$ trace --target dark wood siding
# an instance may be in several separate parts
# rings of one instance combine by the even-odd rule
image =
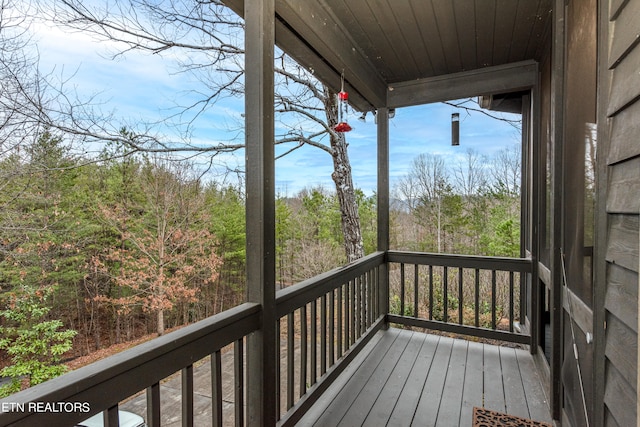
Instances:
[[[637,413],[637,390],[638,299],[640,183],[640,91],[640,48],[638,34],[640,30],[640,0],[622,1],[612,0],[610,6],[608,73],[611,91],[606,108],[610,121],[610,137],[607,161],[609,175],[606,196],[606,206],[608,221],[606,257],[607,264],[605,309],[606,323],[604,413],[605,425],[617,426],[636,425]]]

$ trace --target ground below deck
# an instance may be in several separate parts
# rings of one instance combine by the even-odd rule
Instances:
[[[473,406],[477,406],[539,421],[551,422],[547,400],[532,358],[528,351],[391,328],[380,332],[298,424],[304,426],[471,426]]]

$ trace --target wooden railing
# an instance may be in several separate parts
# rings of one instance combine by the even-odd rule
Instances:
[[[375,331],[380,328],[384,321],[380,295],[387,295],[380,290],[381,267],[384,261],[384,253],[380,252],[368,256],[352,264],[318,276],[278,292],[276,300],[279,322],[278,327],[284,344],[278,352],[281,383],[278,388],[280,395],[278,412],[281,417],[280,425],[294,425],[365,344]]]
[[[183,426],[194,426],[194,386],[193,367],[196,362],[208,359],[211,364],[212,421],[214,425],[222,425],[222,412],[223,402],[222,391],[221,350],[228,345],[234,345],[235,420],[237,425],[244,425],[243,416],[244,377],[243,366],[243,346],[244,337],[259,328],[260,305],[246,303],[113,356],[21,392],[0,401],[0,426],[26,426],[70,427],[99,412],[104,411],[106,426],[118,426],[118,403],[146,389],[147,426],[160,426],[160,382],[178,371],[182,377],[181,401]]]
[[[530,344],[530,336],[522,331],[525,313],[525,301],[524,284],[526,277],[532,270],[531,259],[469,256],[388,251],[387,255],[390,289],[389,322],[491,339]]]
[[[294,425],[338,376],[377,331],[388,322],[523,343],[528,343],[529,335],[518,333],[516,325],[522,316],[522,282],[532,268],[530,260],[411,253],[391,251],[374,253],[354,263],[320,275],[278,292],[276,296],[276,327],[282,343],[273,353],[277,360],[278,425]],[[245,337],[260,328],[261,308],[258,304],[247,303],[17,394],[0,401],[0,426],[71,426],[103,410],[107,426],[117,426],[119,403],[141,392],[146,394],[146,421],[149,426],[160,426],[160,382],[177,373],[182,377],[180,418],[183,426],[199,425],[194,412],[194,365],[210,363],[211,418],[205,424],[245,426]],[[88,411],[41,412],[25,410],[31,402],[81,402]]]

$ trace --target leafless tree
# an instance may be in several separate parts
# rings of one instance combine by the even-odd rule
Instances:
[[[184,137],[181,141],[165,140],[151,131],[153,123],[141,129],[132,128],[133,136],[124,137],[112,118],[106,120],[86,103],[58,109],[47,121],[64,131],[86,141],[114,142],[127,147],[125,155],[141,151],[159,153],[206,154],[211,158],[221,153],[242,149],[244,144],[233,141],[205,147],[190,143],[191,126],[207,109],[224,97],[240,97],[244,94],[243,22],[239,17],[220,2],[215,0],[192,2],[184,0],[171,0],[159,3],[151,0],[118,0],[107,3],[87,3],[80,0],[57,0],[52,2],[42,2],[40,6],[43,14],[53,21],[75,30],[89,33],[97,39],[120,43],[121,47],[113,56],[123,55],[132,50],[140,50],[159,55],[171,55],[180,65],[178,72],[193,75],[203,84],[191,94],[196,96],[196,101],[178,107],[173,114],[166,118],[181,127]],[[280,114],[283,132],[277,136],[276,144],[284,147],[283,156],[307,144],[327,152],[333,158],[334,170],[332,175],[340,201],[346,258],[349,262],[363,256],[364,252],[345,134],[333,131],[339,115],[336,94],[320,83],[308,72],[283,55],[276,70],[280,83],[276,97],[276,113]],[[294,119],[284,117],[295,115]]]
[[[397,188],[402,198],[407,201],[419,225],[434,229],[436,235],[438,252],[442,251],[442,206],[443,198],[451,189],[448,172],[443,158],[437,155],[427,154],[421,154],[413,160],[409,173],[399,181]]]
[[[25,107],[29,108],[29,99],[35,99],[42,103],[41,78],[38,73],[37,66],[38,57],[35,51],[28,48],[32,45],[28,32],[27,20],[12,0],[0,0],[0,153],[0,161],[5,162],[0,179],[0,191],[9,182],[10,174],[19,172],[8,168],[7,161],[10,155],[20,154],[18,148],[27,140],[32,141],[34,137],[34,129],[38,126],[37,119],[30,119],[28,114],[25,114]]]
[[[516,196],[520,194],[521,176],[521,150],[517,147],[507,147],[501,150],[494,156],[491,167],[491,176],[493,181],[493,185],[496,190],[504,192],[510,196]]]
[[[24,3],[11,0],[0,0],[0,229],[4,238],[0,240],[0,261],[9,254],[20,239],[23,213],[11,208],[12,202],[21,197],[29,190],[31,183],[28,177],[38,167],[37,163],[30,161],[30,148],[35,144],[43,130],[37,117],[39,113],[31,108],[32,99],[40,105],[46,103],[42,89],[43,80],[38,71],[38,58],[28,34],[28,24],[24,11],[18,9]]]
[[[481,191],[487,184],[487,173],[483,165],[487,163],[486,158],[472,149],[468,149],[464,157],[465,161],[457,164],[453,170],[455,185],[458,190],[463,197],[468,198],[479,195]]]

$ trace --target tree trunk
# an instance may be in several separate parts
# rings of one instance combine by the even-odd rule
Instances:
[[[341,224],[347,261],[352,262],[364,256],[364,248],[355,190],[353,184],[351,167],[349,162],[346,138],[344,133],[332,132],[330,136],[330,144],[334,167],[332,178],[335,184],[341,212]],[[332,129],[338,122],[338,105],[336,101],[337,97],[335,92],[324,86],[325,96],[324,105],[328,124]]]
[[[157,335],[161,337],[164,333],[164,312],[162,308],[159,308],[157,312]]]

